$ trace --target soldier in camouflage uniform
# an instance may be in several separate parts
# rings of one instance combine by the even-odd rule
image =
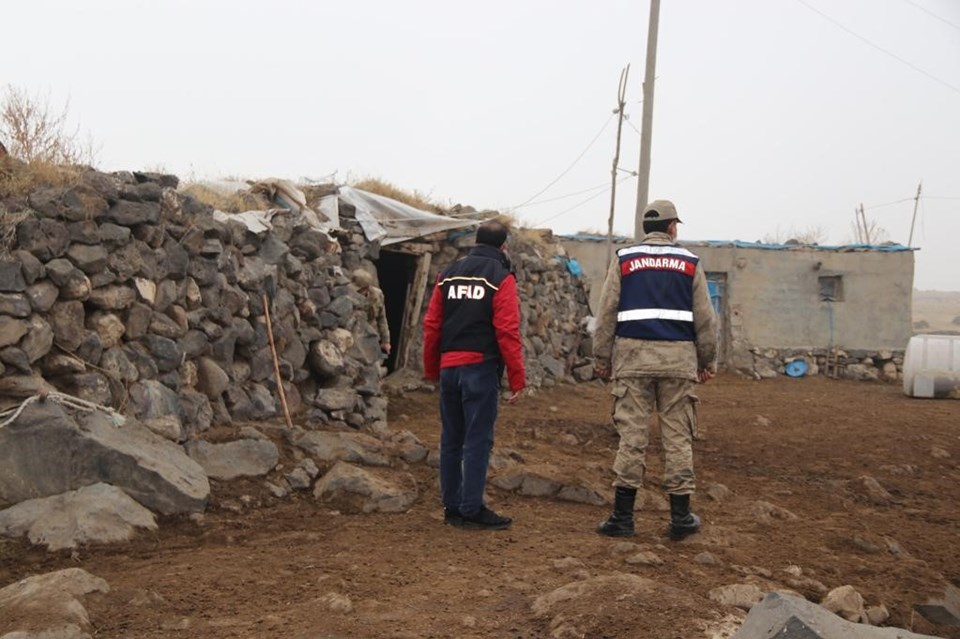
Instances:
[[[362,269],[358,269],[353,272],[353,282],[358,288],[361,294],[365,296],[368,302],[368,322],[377,328],[381,350],[384,354],[389,355],[391,348],[390,332],[385,309],[385,304],[383,292],[373,284],[374,280],[372,274]]]
[[[692,444],[696,434],[696,398],[693,384],[711,379],[716,372],[717,326],[703,269],[697,256],[676,244],[678,217],[673,203],[661,199],[648,204],[643,215],[644,242],[619,250],[609,269],[601,293],[594,344],[596,374],[603,379],[613,379],[613,420],[621,439],[614,464],[615,507],[612,515],[596,529],[598,533],[609,536],[629,536],[634,534],[633,513],[637,489],[643,486],[649,417],[658,414],[664,455],[663,487],[670,497],[671,522],[667,534],[676,541],[700,530],[700,519],[690,511],[690,496],[695,490]]]

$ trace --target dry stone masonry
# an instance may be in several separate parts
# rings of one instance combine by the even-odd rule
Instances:
[[[177,190],[178,179],[171,175],[121,172],[110,174],[86,170],[69,185],[39,188],[25,197],[3,199],[5,213],[21,215],[13,240],[0,260],[0,394],[13,398],[28,395],[44,385],[131,414],[157,433],[176,441],[188,440],[217,423],[256,421],[278,416],[277,390],[265,321],[264,299],[271,315],[284,390],[292,412],[308,424],[384,432],[387,402],[382,396],[378,336],[368,320],[366,300],[349,279],[354,268],[375,272],[380,242],[368,242],[350,206],[341,205],[340,229],[328,234],[307,225],[298,214],[286,211],[273,217],[271,229],[258,235],[236,220],[216,221],[212,208]],[[529,381],[532,386],[590,378],[589,344],[581,325],[588,312],[583,285],[570,273],[558,242],[530,232],[514,234],[512,258],[518,274]],[[472,230],[420,238],[419,249],[434,253],[426,297],[438,271],[465,253],[473,243]],[[420,370],[420,335],[408,366]]]
[[[385,421],[385,404],[379,397],[378,337],[365,318],[365,303],[343,270],[344,261],[358,262],[369,256],[357,222],[345,219],[346,229],[336,238],[299,224],[296,215],[275,215],[272,229],[258,236],[236,221],[216,222],[209,207],[176,191],[178,178],[164,174],[86,172],[71,186],[42,188],[21,199],[4,200],[6,210],[28,214],[16,227],[15,241],[0,265],[0,392],[11,397],[30,394],[44,380],[60,391],[132,414],[158,433],[175,440],[184,440],[220,422],[265,420],[277,414],[275,379],[264,318],[264,298],[271,313],[284,387],[292,410],[315,422],[372,425]]]

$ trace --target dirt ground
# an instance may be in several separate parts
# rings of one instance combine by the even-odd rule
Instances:
[[[0,542],[0,586],[27,575],[79,566],[109,582],[110,593],[85,598],[96,637],[324,638],[505,637],[678,638],[724,636],[717,628],[735,627],[744,613],[709,599],[710,589],[740,582],[796,591],[818,602],[821,588],[852,584],[870,605],[884,604],[892,615],[888,623],[941,637],[960,638],[960,628],[936,627],[912,612],[912,605],[942,594],[946,582],[960,583],[960,401],[907,399],[896,385],[786,378],[755,382],[726,374],[700,388],[703,438],[695,448],[700,490],[693,503],[705,523],[704,531],[679,544],[666,540],[663,501],[652,496],[638,513],[638,534],[627,543],[596,536],[594,528],[610,509],[488,489],[491,506],[515,518],[512,530],[496,532],[458,530],[443,525],[434,468],[424,463],[409,466],[422,494],[408,514],[347,515],[315,502],[310,492],[277,501],[258,481],[214,484],[209,511],[201,519],[162,519],[159,531],[125,544],[52,554],[12,541]],[[617,439],[609,420],[609,395],[599,383],[545,390],[501,409],[496,448],[516,450],[528,465],[548,464],[607,487]],[[431,449],[439,442],[436,395],[418,391],[390,401],[391,428],[411,430]],[[535,605],[537,598],[573,582],[593,579],[564,602]],[[656,438],[648,455],[649,488],[659,495],[660,449]],[[796,520],[761,515],[760,500],[794,512]],[[638,551],[652,552],[663,564],[633,563]],[[875,478],[890,497],[872,494],[863,477]],[[616,574],[651,579],[627,588]]]

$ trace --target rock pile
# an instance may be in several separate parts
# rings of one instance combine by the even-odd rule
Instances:
[[[847,379],[858,381],[879,381],[895,383],[903,378],[904,351],[879,351],[828,349],[766,349],[754,348],[750,350],[752,362],[740,357],[737,367],[739,372],[758,379],[771,378],[785,374],[788,365],[797,360],[802,360],[806,366],[805,375],[824,375],[829,377]]]
[[[120,408],[171,439],[183,440],[217,422],[261,420],[276,415],[276,388],[264,314],[266,302],[271,314],[284,387],[292,410],[320,423],[371,425],[386,420],[385,401],[378,397],[380,379],[378,337],[366,318],[366,302],[344,273],[343,262],[359,263],[377,249],[365,242],[357,221],[345,219],[337,238],[305,225],[293,214],[277,214],[269,231],[257,235],[237,221],[216,222],[210,207],[176,191],[176,176],[145,173],[104,173],[88,170],[69,185],[37,189],[26,197],[2,199],[3,208],[26,218],[16,226],[15,242],[0,264],[0,394],[29,395],[39,387],[38,375],[57,389],[98,404]]]
[[[386,400],[381,397],[378,335],[368,319],[367,301],[350,280],[349,273],[359,267],[375,273],[380,243],[367,241],[351,206],[341,206],[340,227],[329,234],[308,225],[299,215],[285,210],[273,216],[271,229],[256,234],[238,220],[217,221],[211,207],[177,190],[177,176],[149,173],[103,173],[86,169],[65,185],[39,188],[23,197],[0,193],[0,212],[19,216],[14,240],[0,259],[0,395],[26,397],[45,385],[40,378],[57,390],[134,415],[153,430],[175,441],[187,440],[215,423],[262,420],[276,415],[278,395],[264,313],[270,313],[283,385],[292,412],[314,425],[385,431]],[[590,378],[589,345],[581,324],[589,309],[582,283],[568,271],[562,251],[551,236],[515,232],[511,249],[519,280],[529,385],[536,386]],[[473,243],[472,230],[455,235],[444,233],[417,240],[435,255],[426,295],[440,270],[466,252]],[[408,361],[419,369],[419,343]]]

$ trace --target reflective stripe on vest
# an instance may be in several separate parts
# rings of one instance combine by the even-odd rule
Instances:
[[[618,336],[652,340],[681,341],[693,341],[695,337],[693,318],[693,279],[699,259],[696,255],[685,249],[669,245],[641,245],[623,248],[617,252],[620,268],[621,292],[616,333]]]
[[[678,321],[693,322],[693,313],[690,311],[686,311],[666,309],[641,309],[637,310],[630,310],[619,312],[617,316],[618,322],[622,322],[636,320],[661,319]]]

